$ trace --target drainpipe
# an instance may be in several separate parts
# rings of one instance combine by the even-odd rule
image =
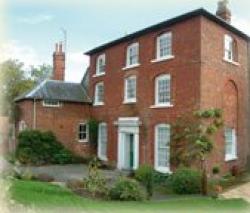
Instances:
[[[36,129],[36,99],[33,99],[33,129]]]
[[[248,149],[248,160],[247,158],[248,164],[248,170],[250,170],[250,39],[248,39],[247,48],[247,60],[248,64],[246,65],[248,65],[247,72],[247,81],[248,79],[247,86],[248,93],[247,102],[247,133]]]

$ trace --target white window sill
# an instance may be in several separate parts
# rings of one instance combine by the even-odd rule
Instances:
[[[164,61],[172,59],[176,58],[175,57],[174,55],[169,55],[171,56],[161,57],[163,58],[158,58],[151,60],[151,63],[155,63]]]
[[[105,73],[101,73],[99,74],[94,74],[92,77],[96,78],[94,77],[100,77],[105,75]]]
[[[170,168],[166,168],[160,167],[157,168],[157,167],[154,169],[158,172],[166,174],[172,174],[172,170],[171,172]]]
[[[164,104],[160,105],[153,105],[149,107],[151,108],[170,108],[174,106],[175,105],[169,104]]]
[[[125,100],[124,99],[123,104],[135,104],[136,102],[136,100]]]
[[[83,143],[84,144],[88,143],[88,142],[87,138],[86,140],[78,140],[79,143]]]
[[[223,62],[224,61],[231,64],[236,66],[240,66],[241,65],[237,62],[229,60],[225,58],[223,58]]]
[[[103,103],[94,103],[93,106],[103,106],[105,104]]]
[[[138,67],[141,65],[139,64],[132,64],[134,65],[129,65],[123,68],[122,69],[122,70],[126,70]]]
[[[100,156],[98,156],[98,158],[102,161],[108,161],[107,157],[102,156],[104,157]]]
[[[238,159],[237,156],[230,155],[226,155],[225,160],[226,162],[233,161]]]

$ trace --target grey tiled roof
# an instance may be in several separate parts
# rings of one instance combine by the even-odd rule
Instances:
[[[15,99],[16,102],[19,101],[27,99],[48,99],[61,101],[68,102],[90,103],[91,103],[91,100],[86,91],[84,87],[79,83],[72,83],[59,81],[51,80],[45,80],[33,89],[27,93],[24,94]]]

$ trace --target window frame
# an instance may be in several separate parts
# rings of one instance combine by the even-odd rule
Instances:
[[[51,108],[56,107],[54,108],[59,107],[61,106],[61,105],[60,101],[51,99],[44,99],[43,102],[43,107],[53,107]],[[47,102],[45,101],[54,101],[57,103],[55,104],[45,103]]]
[[[127,68],[130,67],[138,66],[139,64],[139,42],[135,42],[131,44],[127,47],[126,56],[126,66]],[[131,62],[130,60],[132,56],[131,57],[131,53],[130,50],[134,48],[136,48],[136,54],[133,56],[138,58],[135,59],[137,59],[135,63],[129,63]]]
[[[225,145],[225,161],[229,161],[237,159],[237,137],[235,128],[227,127],[224,129]],[[231,139],[232,141],[230,147],[231,145],[231,153],[227,153],[227,148],[228,144],[226,132],[227,130],[231,130]]]
[[[108,135],[108,126],[106,122],[101,122],[100,124],[99,122],[98,129],[98,158],[101,160],[106,161],[108,160],[107,155]],[[101,149],[102,149],[101,145],[103,142],[104,141],[100,141],[103,139],[101,133],[101,128],[102,128],[105,127],[106,135],[105,141],[106,145],[106,150],[105,157],[103,154]]]
[[[171,94],[172,90],[171,85],[171,75],[169,74],[162,74],[158,76],[155,79],[155,106],[160,106],[158,107],[163,106],[161,107],[168,106],[172,106],[171,103]],[[159,100],[159,80],[169,80],[169,85],[170,95],[169,100],[170,98],[169,102],[160,103]]]
[[[137,79],[136,75],[130,75],[132,76],[127,76],[129,77],[125,78],[124,83],[124,103],[135,103],[137,100]],[[128,98],[128,80],[132,80],[131,79],[135,80],[135,87],[134,89],[135,97],[132,98]]]
[[[104,84],[101,80],[101,82],[99,82],[95,84],[94,99],[94,106],[97,106],[104,105]],[[101,84],[103,87],[103,100],[102,101],[98,100],[99,94],[99,89],[97,89]]]
[[[100,76],[105,75],[106,71],[105,69],[106,67],[106,54],[104,53],[102,54],[101,54],[97,57],[96,62],[96,69],[95,76]],[[102,60],[104,61],[104,65],[101,66],[105,67],[103,69],[105,70],[101,72],[100,67],[100,61]]]
[[[172,39],[173,35],[172,37],[172,32],[167,32],[163,33],[158,36],[157,35],[156,44],[156,60],[163,60],[168,59],[173,57],[173,51],[172,47],[173,49]],[[165,38],[170,40],[170,44],[169,49],[170,49],[170,53],[165,55],[161,56],[161,39],[164,38]]]
[[[155,149],[154,156],[155,154],[154,161],[155,170],[162,173],[171,173],[170,157],[171,153],[171,145],[170,147],[171,139],[171,126],[168,124],[161,123],[156,125],[155,124],[155,128],[154,135],[155,135],[154,142]],[[169,139],[168,146],[167,146],[164,148],[169,151],[167,153],[167,157],[166,161],[168,161],[168,167],[159,166],[158,159],[159,161],[159,155],[158,157],[159,151],[159,132],[159,128],[166,128],[169,134],[168,134],[169,136],[168,141]]]
[[[89,138],[89,127],[87,122],[82,122],[78,124],[78,136],[77,134],[78,138],[78,142],[83,143],[87,143]],[[81,132],[80,127],[81,125],[85,125],[86,127],[86,132],[81,131],[83,132]],[[82,134],[85,133],[86,134],[86,138],[84,139],[82,139],[79,137],[81,133]]]

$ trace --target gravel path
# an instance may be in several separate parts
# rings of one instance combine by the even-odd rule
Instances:
[[[88,166],[84,164],[71,164],[67,165],[57,165],[41,166],[37,167],[29,166],[21,166],[20,169],[23,172],[30,172],[35,175],[42,174],[47,174],[50,176],[54,177],[55,181],[61,182],[65,182],[70,179],[81,180],[88,175]],[[111,179],[119,176],[121,174],[117,171],[109,170],[101,170],[102,175],[103,175],[109,179]]]
[[[246,183],[236,187],[235,188],[223,193],[222,196],[222,197],[227,198],[242,198],[249,202],[250,202],[250,182],[248,183]]]

